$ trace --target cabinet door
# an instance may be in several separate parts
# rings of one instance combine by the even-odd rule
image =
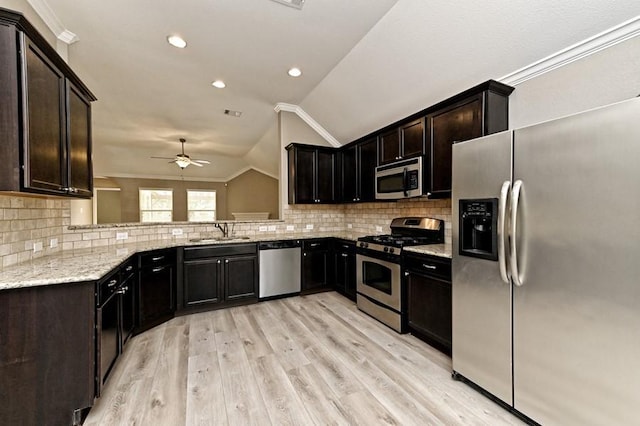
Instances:
[[[391,162],[399,159],[401,155],[400,146],[400,135],[399,130],[396,128],[380,135],[379,139],[379,143],[380,161],[381,164]]]
[[[68,140],[68,185],[72,194],[80,196],[91,197],[93,188],[92,182],[91,151],[91,131],[90,127],[91,119],[91,108],[90,104],[71,83],[67,82],[68,116],[67,130]]]
[[[315,167],[315,150],[295,147],[289,149],[288,155],[289,161],[289,204],[307,204],[315,202],[315,189],[314,185]]]
[[[451,189],[452,144],[482,136],[482,94],[469,98],[453,106],[437,112],[430,116],[432,160],[431,175],[431,194],[449,193]]]
[[[375,169],[377,165],[377,157],[378,151],[377,142],[377,138],[374,138],[360,144],[359,145],[359,201],[375,201]]]
[[[335,201],[335,182],[334,178],[335,174],[335,153],[330,151],[318,150],[316,154],[317,155],[316,178],[316,185],[317,191],[316,196],[317,202],[330,203]]]
[[[450,353],[451,347],[452,314],[451,303],[451,282],[408,271],[405,275],[408,294],[408,321],[409,327],[428,340],[435,342],[436,346]]]
[[[419,156],[425,154],[425,142],[424,119],[420,119],[402,126],[400,130],[401,131],[402,149],[402,157],[405,158]]]
[[[331,285],[332,278],[331,274],[333,270],[334,263],[331,255],[333,251],[330,246],[330,240],[326,239],[308,240],[303,241],[302,276],[302,291],[312,291],[327,288]]]
[[[207,258],[207,259],[184,261],[184,278],[183,282],[184,302],[185,307],[203,304],[213,304],[221,302],[223,298],[221,282],[222,280],[222,258]]]
[[[258,263],[257,256],[238,256],[226,258],[224,266],[225,270],[225,300],[229,301],[241,299],[253,298],[257,298],[258,272]]]
[[[342,153],[342,171],[341,175],[342,191],[342,201],[347,202],[353,202],[358,201],[358,168],[357,155],[358,147],[355,145],[345,149]]]
[[[336,269],[335,286],[337,291],[343,294],[355,302],[356,296],[356,265],[355,254],[353,253],[342,251],[336,251]]]
[[[121,343],[123,347],[132,335],[135,327],[135,312],[136,308],[134,295],[137,287],[137,274],[133,274],[124,280],[121,289],[122,293],[122,336]]]
[[[65,193],[66,167],[65,149],[66,141],[65,127],[64,82],[64,76],[26,36],[25,43],[24,63],[26,76],[25,83],[25,97],[26,117],[25,133],[24,184],[25,188],[55,193]]]
[[[170,263],[157,266],[143,268],[140,275],[139,290],[140,327],[144,329],[160,323],[166,319],[172,317],[175,308],[174,297],[174,268]]]

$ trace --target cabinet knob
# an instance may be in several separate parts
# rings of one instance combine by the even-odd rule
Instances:
[[[217,263],[220,264],[221,262],[221,260],[218,260]]]
[[[307,255],[307,253],[304,253],[303,256],[306,257]]]
[[[228,264],[229,262],[228,258],[227,260],[226,258],[225,263]]]
[[[409,276],[411,274],[409,272],[405,272],[404,274],[405,276]]]

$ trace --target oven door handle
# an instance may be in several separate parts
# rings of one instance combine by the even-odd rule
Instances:
[[[408,169],[409,168],[405,167],[403,169],[403,190],[404,196],[408,196]]]

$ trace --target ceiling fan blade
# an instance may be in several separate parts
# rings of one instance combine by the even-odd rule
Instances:
[[[206,160],[202,160],[196,159],[191,161],[204,164],[211,164],[210,161]]]
[[[176,158],[174,157],[164,157],[152,156],[149,158],[158,159],[164,159],[168,160]]]
[[[176,163],[177,160],[176,159],[172,159],[174,160],[167,162],[170,163]]]
[[[198,163],[194,161],[190,161],[190,164],[200,167],[203,167],[203,165]]]

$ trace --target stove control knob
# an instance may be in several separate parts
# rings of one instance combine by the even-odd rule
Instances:
[[[395,249],[394,251],[394,248],[390,248],[389,251],[389,253],[394,253]]]
[[[391,250],[387,247],[384,247],[384,252],[388,252]]]

